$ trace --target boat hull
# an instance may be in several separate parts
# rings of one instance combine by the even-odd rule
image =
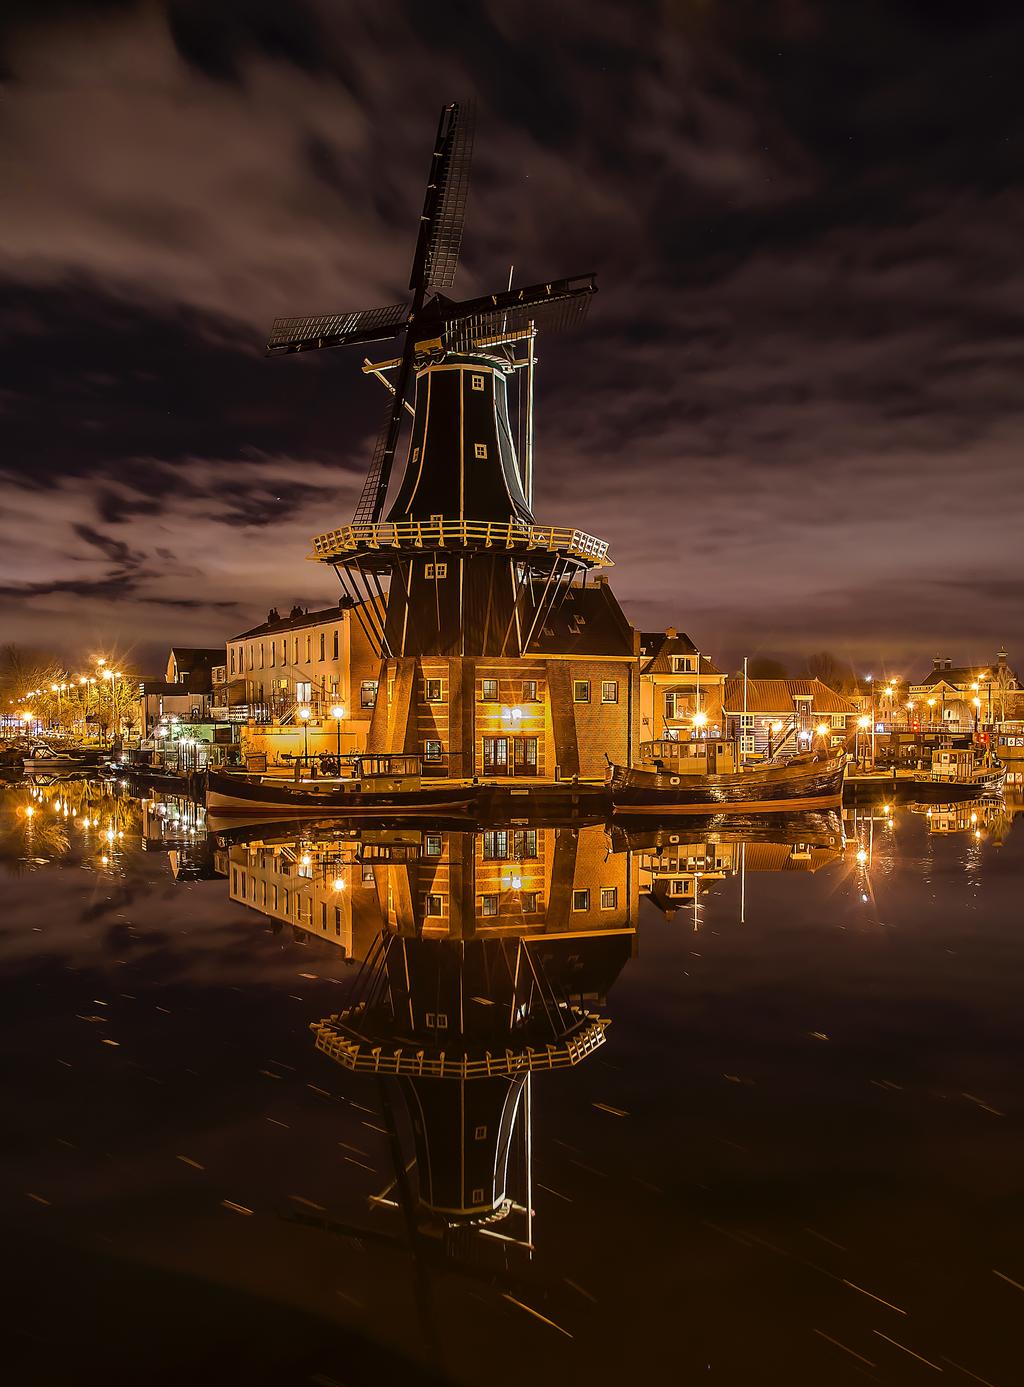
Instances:
[[[674,775],[667,771],[614,767],[609,778],[614,814],[659,813],[707,813],[711,811],[758,814],[791,811],[795,808],[811,810],[834,808],[841,804],[845,769],[845,756],[778,766],[763,766],[739,772],[717,775]]]
[[[474,787],[436,782],[418,789],[387,791],[365,791],[354,788],[329,787],[314,789],[288,782],[273,784],[239,775],[229,775],[210,771],[208,778],[206,800],[207,810],[220,815],[258,813],[262,816],[281,815],[381,815],[426,813],[468,806],[474,799]]]

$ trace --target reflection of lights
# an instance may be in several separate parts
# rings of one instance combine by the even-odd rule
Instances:
[[[977,814],[973,811],[970,817],[971,824],[977,824]]]
[[[980,840],[981,836],[981,832],[979,828],[979,830],[975,830],[974,836],[976,840]]]
[[[871,724],[871,719],[868,715],[863,715],[858,718],[857,723],[858,727],[863,728],[861,729],[868,728]]]
[[[309,854],[304,854],[301,858],[301,866],[308,867],[311,863],[311,858]]]
[[[340,892],[344,890],[345,884],[343,878],[337,877],[332,882],[332,890],[336,892]]]
[[[33,817],[35,813],[35,809],[31,806],[27,806],[24,810],[25,817],[29,818]]]
[[[104,855],[101,858],[101,865],[106,866],[109,864],[109,860],[108,856]]]
[[[858,863],[863,865],[868,859],[868,853],[866,849],[862,847],[856,852],[856,859]]]
[[[862,892],[861,898],[862,902],[867,903],[869,899],[868,895]]]
[[[708,715],[702,711],[696,711],[693,716],[693,725],[696,727],[701,727],[705,726],[708,720]]]

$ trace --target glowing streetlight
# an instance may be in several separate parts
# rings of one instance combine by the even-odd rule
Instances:
[[[770,723],[769,727],[768,748],[768,759],[770,760],[773,754],[773,737],[778,735],[782,731],[783,723],[777,720]]]
[[[345,709],[343,705],[337,704],[330,708],[330,713],[336,722],[337,752],[337,773],[340,778],[341,775],[341,723],[345,715]]]
[[[304,738],[304,750],[303,759],[304,763],[308,765],[308,721],[311,715],[311,710],[309,706],[303,705],[297,710],[303,726]]]
[[[331,883],[333,892],[340,892],[344,890],[345,883],[343,879],[339,877],[335,877]]]

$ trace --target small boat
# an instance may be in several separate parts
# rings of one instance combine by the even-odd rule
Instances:
[[[763,813],[832,808],[841,804],[847,757],[845,753],[807,752],[783,761],[771,761],[744,765],[733,739],[695,738],[688,741],[663,740],[640,745],[640,765],[629,767],[611,765],[608,780],[615,814],[700,813],[719,811],[738,813]]]
[[[928,803],[949,803],[980,798],[985,795],[1002,793],[1007,768],[987,751],[981,758],[973,747],[960,748],[947,745],[933,749],[931,771],[915,775],[911,783],[914,800]]]
[[[208,770],[206,802],[208,811],[222,815],[231,814],[340,815],[374,814],[379,815],[430,813],[468,807],[479,795],[480,787],[463,782],[423,779],[420,757],[405,755],[370,755],[357,756],[353,760],[354,776],[349,779],[315,779],[295,780],[279,776]]]
[[[58,750],[43,742],[39,742],[32,745],[23,760],[24,769],[29,772],[42,771],[79,771],[100,765],[100,753],[89,751],[85,749]]]

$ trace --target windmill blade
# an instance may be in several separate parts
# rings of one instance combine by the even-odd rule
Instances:
[[[586,316],[593,294],[597,291],[596,276],[588,274],[496,294],[483,298],[445,306],[445,343],[452,350],[467,350],[470,346],[521,334],[533,323],[538,330],[546,332],[568,330],[580,324]]]
[[[371,458],[370,464],[353,517],[353,524],[373,523],[379,519],[379,512],[383,507],[383,499],[378,507],[382,476],[386,467],[389,476],[401,424],[401,410],[395,393],[389,398]],[[386,496],[387,481],[385,477],[384,490]]]
[[[442,108],[429,173],[409,286],[420,304],[429,284],[443,289],[453,283],[462,236],[474,131],[474,109],[471,102],[450,103]]]
[[[450,287],[454,281],[463,233],[475,128],[475,108],[472,102],[453,103],[445,137],[438,186],[428,236],[424,277],[426,285],[436,288]]]
[[[275,318],[266,349],[267,355],[272,355],[342,346],[347,344],[369,342],[394,337],[408,320],[410,308],[409,304],[399,304],[375,309],[313,317]]]

